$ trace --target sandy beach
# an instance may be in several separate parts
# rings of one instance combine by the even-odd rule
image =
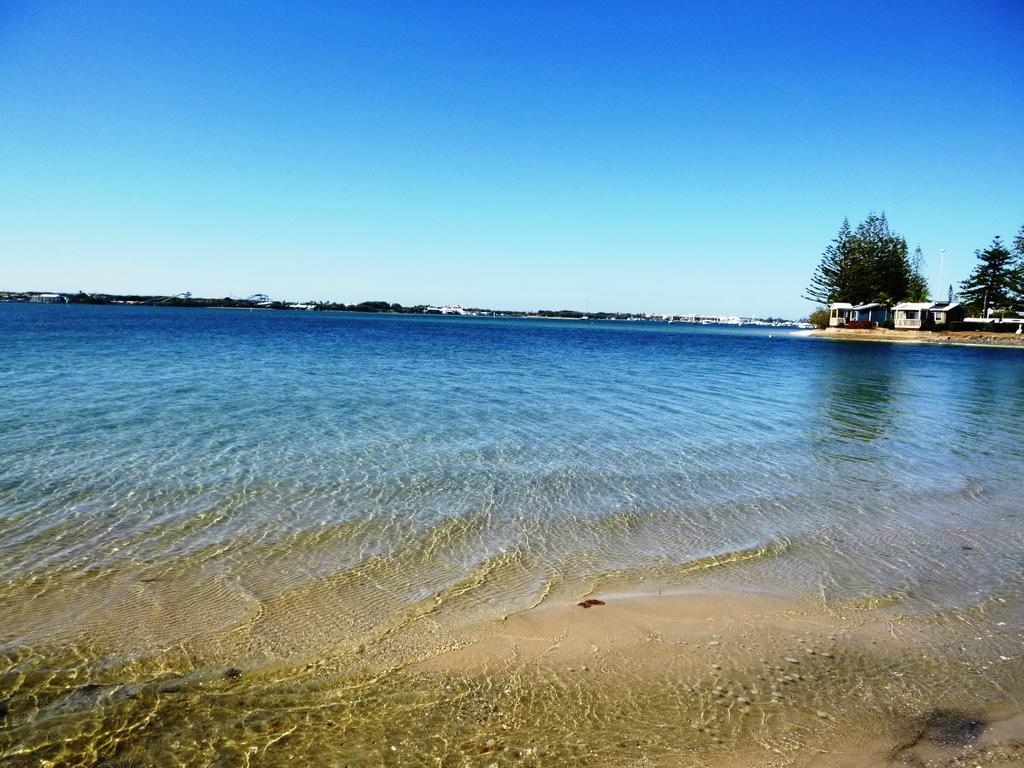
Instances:
[[[757,593],[700,589],[660,594],[634,590],[553,597],[504,617],[450,609],[420,611],[354,645],[345,632],[315,633],[305,651],[277,661],[250,654],[287,622],[287,633],[326,629],[321,618],[302,630],[309,616],[328,616],[335,601],[321,594],[317,605],[265,605],[260,613],[272,622],[173,644],[157,656],[78,680],[25,679],[35,709],[53,724],[43,733],[25,721],[24,700],[9,715],[0,743],[12,765],[29,765],[42,754],[59,764],[89,764],[87,758],[115,757],[117,765],[143,764],[154,755],[180,754],[184,739],[201,732],[189,760],[260,758],[253,765],[279,765],[318,755],[332,765],[549,766],[906,766],[1024,766],[1021,658],[1000,653],[1021,634],[1017,621],[997,621],[1002,603],[947,623],[937,616],[903,614],[891,603],[838,603]],[[78,717],[103,706],[108,737],[100,740]]]
[[[810,332],[808,336],[832,340],[881,342],[999,347],[1024,349],[1024,334],[1004,333],[988,333],[977,331],[943,331],[939,332],[894,330],[883,328],[867,329],[829,328]]]
[[[510,696],[522,696],[495,733],[494,746],[523,754],[514,726],[530,716],[545,724],[533,733],[562,733],[554,742],[586,748],[603,765],[633,765],[629,755],[642,756],[643,765],[724,765],[737,766],[1024,765],[1024,719],[1018,703],[1023,690],[1010,690],[1019,661],[1002,661],[1005,681],[990,688],[971,676],[995,663],[980,646],[973,659],[920,652],[922,635],[935,641],[937,630],[927,622],[904,622],[882,611],[826,611],[808,602],[756,594],[691,592],[667,595],[624,594],[596,596],[597,604],[553,603],[466,631],[464,643],[415,666],[431,673],[480,676]]]

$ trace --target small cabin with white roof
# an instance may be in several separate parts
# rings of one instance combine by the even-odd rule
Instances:
[[[860,323],[865,323],[874,324],[885,323],[892,319],[892,314],[890,309],[887,305],[876,302],[863,303],[853,307],[851,319]]]
[[[950,322],[962,321],[964,317],[964,308],[959,302],[903,302],[894,307],[894,327],[898,330],[919,330],[931,327],[935,325],[944,325]]]
[[[931,302],[901,302],[894,307],[894,328],[898,330],[919,330],[931,324],[932,320],[929,310],[933,307]]]
[[[829,327],[844,327],[850,319],[850,316],[853,309],[853,305],[845,302],[835,302],[829,305]]]
[[[943,325],[950,322],[959,322],[964,320],[965,314],[965,309],[963,305],[957,302],[935,302],[929,310],[932,321],[935,325]]]

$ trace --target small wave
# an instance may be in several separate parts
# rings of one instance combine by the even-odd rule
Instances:
[[[785,536],[760,545],[706,556],[689,562],[680,567],[678,572],[685,574],[721,567],[728,565],[767,558],[772,558],[780,556],[789,550],[792,542]]]
[[[735,565],[779,557],[791,549],[792,543],[788,537],[781,537],[748,547],[707,554],[679,563],[668,565],[662,564],[654,568],[642,569],[619,569],[601,574],[591,582],[590,591],[597,591],[610,585],[640,581],[650,576],[654,576],[672,581],[705,571],[724,568],[731,565]]]

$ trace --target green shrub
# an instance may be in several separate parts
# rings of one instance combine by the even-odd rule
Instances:
[[[830,314],[828,309],[824,307],[818,307],[809,314],[808,321],[820,329],[826,329],[829,325]]]

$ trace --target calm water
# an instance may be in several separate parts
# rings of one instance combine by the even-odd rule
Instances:
[[[161,709],[150,701],[144,715],[103,686],[205,673],[232,662],[249,672],[325,656],[325,649],[374,646],[411,623],[502,616],[557,595],[572,597],[641,581],[665,589],[711,586],[812,597],[831,609],[877,608],[954,626],[997,605],[1016,622],[1024,576],[1021,477],[1024,472],[1024,356],[1017,350],[833,343],[769,331],[628,323],[0,304],[0,645],[1,755],[24,762],[110,759],[123,735]],[[138,764],[182,762],[182,739],[204,741],[190,722],[164,756],[148,750]],[[230,742],[243,753],[260,739],[246,731]],[[994,651],[1019,650],[1019,638],[995,639]]]

